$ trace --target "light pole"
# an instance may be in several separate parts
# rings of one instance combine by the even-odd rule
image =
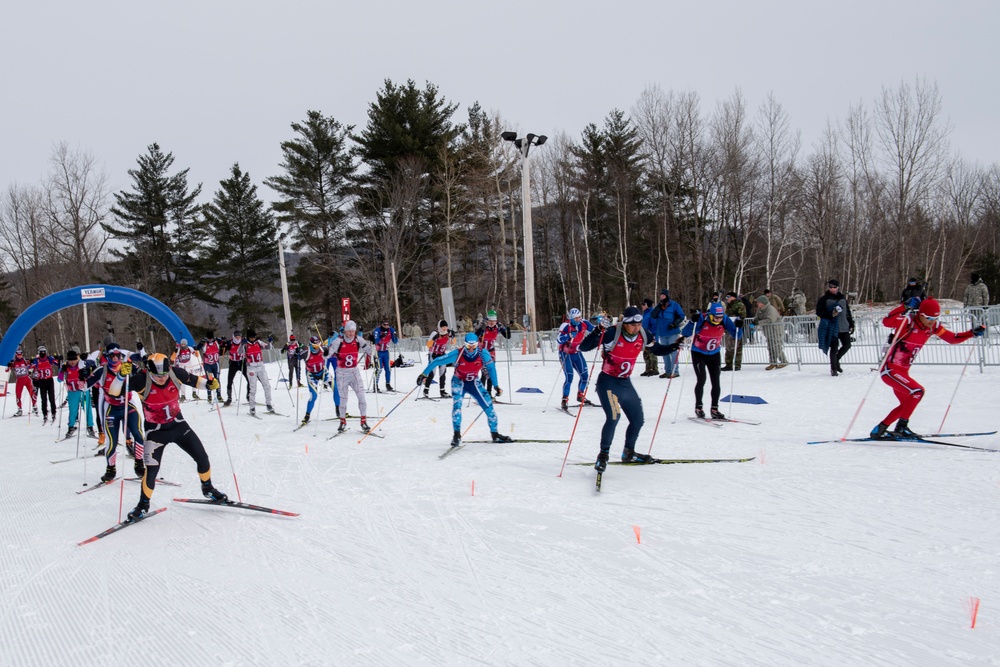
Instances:
[[[535,135],[530,133],[522,138],[518,138],[516,133],[507,131],[500,134],[503,140],[512,142],[522,154],[522,198],[523,232],[525,277],[525,311],[528,317],[529,326],[527,331],[529,348],[533,354],[537,346],[534,334],[537,328],[535,301],[534,257],[531,212],[530,187],[529,150],[532,145],[539,146],[543,145],[548,138],[544,135]]]
[[[285,252],[284,248],[285,234],[281,234],[278,239],[278,249],[280,280],[281,284],[284,314],[286,329],[286,342],[292,334],[292,322],[290,310],[290,303],[285,262],[284,256]]]

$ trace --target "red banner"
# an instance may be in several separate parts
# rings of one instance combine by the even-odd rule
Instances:
[[[350,316],[351,313],[350,298],[341,298],[342,325],[352,318]]]

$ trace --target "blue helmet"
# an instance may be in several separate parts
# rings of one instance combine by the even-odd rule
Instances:
[[[581,311],[577,308],[573,308],[569,310],[568,315],[570,320],[578,320],[582,319],[582,315]]]
[[[724,315],[725,311],[723,305],[718,302],[714,302],[709,305],[708,311],[708,315],[715,317],[720,318]]]
[[[475,333],[470,332],[465,335],[464,342],[467,349],[472,349],[479,346],[479,340]]]

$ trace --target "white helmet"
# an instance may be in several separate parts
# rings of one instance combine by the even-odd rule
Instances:
[[[569,319],[573,320],[577,320],[582,319],[582,315],[581,311],[577,308],[573,308],[569,310],[568,316],[569,314]]]
[[[357,330],[357,323],[352,320],[348,320],[344,325],[345,332],[349,331],[353,332]]]

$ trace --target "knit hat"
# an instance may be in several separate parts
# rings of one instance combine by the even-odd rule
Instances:
[[[831,278],[828,282],[828,287],[840,287],[840,283],[839,280]]]
[[[767,297],[763,295],[761,295],[756,298],[757,302],[763,305],[765,305],[769,303],[769,301]]]
[[[71,349],[67,352],[66,357],[67,361],[75,360],[79,359],[79,355],[76,351]]]

